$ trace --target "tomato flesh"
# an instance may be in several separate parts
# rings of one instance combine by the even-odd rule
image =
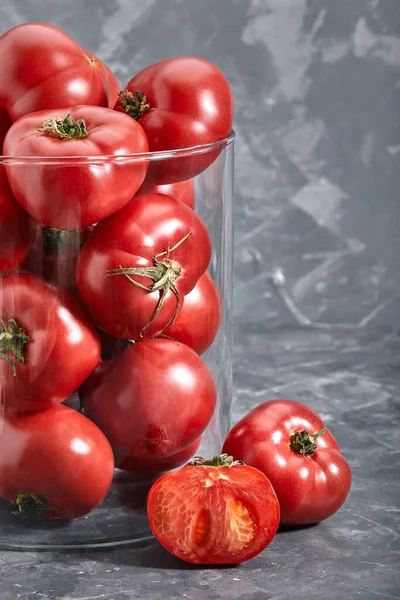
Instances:
[[[165,475],[154,484],[148,496],[147,509],[150,525],[155,536],[169,551],[182,560],[197,564],[235,564],[245,561],[259,553],[272,541],[279,523],[279,505],[274,491],[268,479],[259,471],[245,465],[215,467],[201,466],[187,466],[173,473]]]

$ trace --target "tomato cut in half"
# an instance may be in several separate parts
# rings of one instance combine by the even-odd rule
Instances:
[[[195,459],[186,466],[172,473],[164,475],[154,483],[148,495],[147,510],[150,526],[154,535],[163,546],[178,558],[194,564],[237,564],[253,557],[262,551],[272,540],[278,528],[280,512],[277,497],[269,480],[258,470],[240,463],[232,462],[232,457],[222,455],[211,460]]]

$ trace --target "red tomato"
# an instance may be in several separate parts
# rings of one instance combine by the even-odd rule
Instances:
[[[160,185],[148,183],[145,181],[137,193],[137,197],[139,195],[151,193],[158,193],[170,196],[182,202],[194,210],[195,206],[195,190],[193,182],[190,178],[189,180],[168,184]]]
[[[31,275],[25,274],[5,275],[0,281],[0,392],[4,408],[7,413],[18,412],[29,412],[48,408],[64,400],[79,387],[95,368],[100,358],[100,342],[94,327],[90,324],[79,305],[71,296]]]
[[[80,392],[86,414],[102,429],[117,454],[139,460],[154,460],[171,456],[186,448],[202,435],[212,417],[216,403],[216,388],[211,374],[205,364],[191,348],[168,339],[159,338],[131,344],[123,353],[112,360],[101,364],[87,381]]]
[[[83,229],[103,219],[123,207],[139,189],[146,175],[147,164],[143,162],[109,160],[105,162],[87,161],[83,157],[100,157],[104,155],[116,157],[137,152],[146,152],[148,148],[146,137],[140,125],[133,120],[107,108],[88,106],[81,106],[76,108],[64,108],[61,113],[65,120],[59,119],[60,111],[43,111],[23,117],[10,128],[4,143],[4,151],[8,156],[45,157],[59,157],[60,161],[14,163],[10,161],[6,166],[9,181],[14,194],[23,208],[42,224],[64,230]],[[70,158],[62,160],[66,155]]]
[[[4,166],[0,165],[0,272],[4,273],[15,270],[26,258],[35,238],[37,229],[37,225],[26,212],[24,212],[13,196],[9,186]]]
[[[117,337],[136,340],[146,337],[154,337],[164,331],[179,309],[179,301],[194,288],[199,278],[206,270],[211,256],[211,244],[204,224],[195,212],[173,198],[159,194],[148,194],[136,198],[123,209],[96,227],[85,246],[77,263],[77,285],[79,294],[95,323],[108,333]]]
[[[12,124],[12,122],[8,115],[7,111],[4,109],[0,108],[0,157],[2,154],[2,149],[5,136]]]
[[[193,348],[198,354],[202,354],[213,342],[218,331],[220,319],[220,303],[218,293],[215,285],[210,275],[206,272],[198,281],[195,287],[185,298],[183,307],[173,324],[168,329],[168,336]]]
[[[45,225],[64,230],[83,229],[103,219],[120,209],[131,199],[143,182],[147,169],[146,162],[118,161],[112,160],[101,162],[82,160],[85,156],[100,157],[104,155],[115,157],[140,152],[147,152],[148,146],[144,132],[138,123],[107,108],[88,106],[81,106],[76,108],[64,108],[61,112],[65,120],[58,119],[60,111],[45,111],[24,116],[10,128],[4,143],[4,152],[10,156],[43,157],[59,157],[60,161],[14,163],[10,161],[6,166],[10,185],[19,203],[38,221]],[[62,160],[66,155],[70,158]]]
[[[105,63],[101,61],[88,51],[85,51],[89,58],[95,61],[100,64],[106,77],[108,85],[108,94],[109,98],[108,105],[109,108],[113,108],[119,97],[120,87],[119,83],[116,77],[109,67]]]
[[[149,493],[147,501],[147,512],[152,533],[164,547],[177,557],[187,562],[197,564],[237,564],[253,557],[266,548],[273,539],[279,524],[279,504],[271,483],[261,472],[249,466],[233,462],[231,457],[223,455],[210,460],[195,459],[188,465],[177,471],[163,476],[154,483]]]
[[[322,432],[324,425],[321,419],[312,409],[301,403],[289,400],[273,400],[262,404],[250,412],[231,430],[224,444],[223,451],[232,454],[237,460],[242,460],[262,471],[271,482],[279,499],[281,510],[281,524],[286,525],[300,525],[314,523],[330,517],[342,506],[348,495],[351,484],[351,471],[347,462],[340,452],[339,446],[329,431]]]
[[[155,473],[161,473],[172,470],[188,462],[196,453],[199,448],[201,442],[201,438],[199,438],[186,448],[176,453],[166,457],[143,457],[139,459],[127,456],[122,458],[117,456],[116,459],[116,465],[119,469],[133,472],[141,474],[148,474],[153,477]]]
[[[9,509],[13,515],[24,517],[34,516],[43,518],[72,519],[86,514],[101,503],[107,494],[112,481],[114,470],[114,461],[111,447],[102,432],[88,419],[70,408],[61,405],[51,409],[3,421],[0,439],[0,496],[11,503]]]
[[[0,54],[2,58],[2,67],[0,71],[0,106],[5,108],[13,121],[29,113],[47,109],[58,109],[68,106],[75,106],[85,104],[107,107],[109,103],[109,92],[106,74],[103,70],[100,62],[93,55],[89,56],[84,49],[63,31],[52,25],[41,23],[26,23],[9,30],[0,38]]]
[[[130,80],[115,106],[116,110],[123,111],[139,120],[146,133],[149,143],[150,151],[166,151],[191,147],[215,142],[228,136],[232,128],[233,116],[233,97],[229,83],[221,71],[214,65],[203,59],[195,57],[176,57],[159,62],[144,69]],[[189,179],[200,173],[219,155],[217,151],[180,158],[156,161],[149,168],[149,181],[153,179],[158,183],[167,183]]]

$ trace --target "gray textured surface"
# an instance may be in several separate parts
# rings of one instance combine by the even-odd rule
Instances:
[[[0,554],[1,600],[20,598],[71,599],[189,598],[196,600],[239,598],[245,600],[297,598],[356,599],[400,598],[399,563],[399,443],[395,425],[399,423],[400,342],[398,320],[400,305],[400,200],[400,2],[396,0],[101,0],[57,2],[53,0],[0,0],[0,32],[24,20],[44,20],[63,27],[115,69],[122,84],[135,71],[156,60],[179,54],[196,54],[212,60],[225,71],[233,86],[236,100],[237,159],[236,256],[236,418],[264,399],[286,395],[306,402],[319,411],[336,436],[353,468],[354,485],[347,505],[331,519],[314,528],[280,533],[266,553],[235,569],[196,569],[181,564],[154,543],[136,548],[58,555],[22,553]],[[267,274],[279,266],[284,271],[289,298],[305,315],[303,328],[291,316],[280,295],[270,286]],[[317,327],[308,326],[309,320],[323,323]]]

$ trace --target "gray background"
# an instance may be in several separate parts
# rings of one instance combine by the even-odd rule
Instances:
[[[196,569],[180,563],[153,543],[136,548],[62,555],[26,553],[0,554],[1,600],[36,597],[69,599],[190,598],[196,600],[239,598],[246,600],[295,598],[356,599],[400,598],[399,565],[399,437],[395,426],[399,424],[400,347],[398,318],[400,306],[400,201],[400,1],[394,0],[78,0],[0,0],[0,32],[29,19],[57,24],[110,65],[123,85],[134,72],[155,61],[179,54],[196,54],[215,62],[228,76],[236,96],[236,145],[235,420],[260,401],[279,396],[298,398],[319,411],[337,438],[352,466],[354,477],[352,492],[346,506],[330,520],[310,529],[280,532],[266,553],[235,569]],[[271,276],[281,268],[287,286],[272,285]]]

